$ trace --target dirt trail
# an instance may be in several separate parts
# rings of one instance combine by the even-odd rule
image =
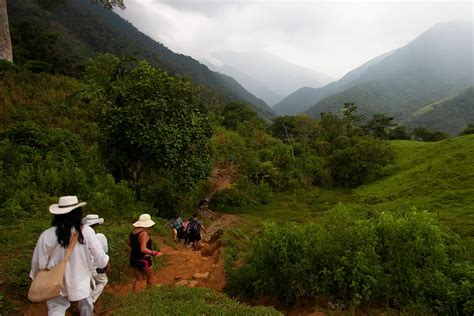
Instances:
[[[219,217],[206,228],[207,233],[202,235],[202,246],[201,251],[193,251],[189,246],[185,246],[183,242],[175,244],[170,246],[170,241],[156,236],[152,236],[153,240],[158,244],[163,256],[154,260],[161,260],[165,266],[159,268],[155,276],[157,284],[179,285],[183,283],[189,286],[210,288],[220,292],[223,288],[226,282],[223,264],[221,257],[221,242],[219,239],[224,229],[236,225],[239,220],[237,216],[226,214],[221,214],[213,213]],[[132,292],[132,283],[128,284],[110,284],[105,288],[105,292],[115,295],[124,295]],[[46,304],[30,304],[23,314],[26,315],[47,315],[47,309]],[[100,298],[96,307],[97,312],[102,313],[106,307],[100,305]]]
[[[164,266],[159,268],[155,275],[157,284],[179,285],[183,283],[191,286],[211,288],[217,291],[221,291],[225,285],[225,277],[220,248],[221,245],[220,240],[216,240],[211,236],[218,236],[223,229],[238,224],[238,218],[233,215],[225,214],[218,217],[207,229],[207,233],[202,236],[203,242],[201,251],[193,251],[189,246],[185,246],[183,242],[170,246],[170,241],[165,241],[159,237],[152,237],[154,241],[158,244],[163,256],[154,260],[163,260]],[[115,294],[125,294],[131,292],[132,284],[114,285],[107,286],[106,291]],[[203,274],[209,273],[207,277]]]

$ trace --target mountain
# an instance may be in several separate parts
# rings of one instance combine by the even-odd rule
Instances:
[[[258,81],[237,69],[230,66],[226,64],[219,66],[215,65],[209,61],[203,60],[202,62],[212,70],[221,73],[226,74],[237,80],[244,88],[254,95],[257,96],[267,103],[270,106],[274,105],[280,101],[283,97],[277,94],[264,84]]]
[[[469,124],[474,123],[474,86],[456,95],[444,98],[436,102],[427,105],[418,110],[406,121],[402,123],[410,127],[423,126],[428,126],[433,129],[440,130],[451,135],[457,135]]]
[[[119,56],[132,56],[137,59],[146,59],[153,65],[158,67],[173,75],[177,75],[189,78],[194,83],[204,87],[204,97],[213,100],[217,98],[223,102],[232,101],[247,103],[263,116],[271,117],[274,111],[266,105],[264,101],[256,97],[247,91],[236,81],[229,77],[210,70],[204,65],[191,57],[176,53],[142,33],[131,24],[112,11],[97,6],[91,5],[89,0],[72,0],[59,5],[51,5],[47,8],[38,6],[38,1],[30,0],[15,1],[9,0],[8,6],[14,52],[17,61],[32,59],[43,61],[48,58],[56,70],[59,65],[57,60],[60,56],[64,60],[63,64],[71,65],[71,61],[82,60],[100,53],[112,53]],[[43,48],[44,54],[38,57],[38,48]],[[41,1],[46,4],[52,1]]]
[[[286,95],[303,86],[320,87],[332,81],[332,78],[324,74],[297,65],[283,60],[275,55],[266,52],[260,51],[234,52],[236,51],[216,51],[211,56],[224,65],[223,70],[225,71],[235,69],[270,89],[275,95]],[[241,81],[244,87],[248,88],[246,81]],[[232,71],[225,74],[232,75]],[[261,97],[260,93],[255,95]]]
[[[466,22],[447,22],[436,25],[405,46],[397,50],[377,63],[369,67],[354,81],[344,90],[327,96],[319,101],[306,112],[313,117],[319,117],[321,112],[338,112],[345,102],[355,102],[362,114],[370,115],[379,112],[394,116],[397,121],[402,121],[408,119],[423,106],[464,90],[474,85],[474,76],[472,23]],[[431,127],[430,123],[425,127]]]
[[[372,59],[355,69],[346,74],[343,78],[320,88],[304,87],[299,89],[286,97],[274,106],[274,110],[280,115],[294,115],[302,113],[308,110],[309,108],[320,100],[329,95],[336,92],[341,91],[359,78],[368,68],[384,59],[393,52],[389,52]]]

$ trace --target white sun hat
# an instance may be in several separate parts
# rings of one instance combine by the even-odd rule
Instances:
[[[139,220],[132,225],[135,227],[142,227],[147,228],[152,226],[156,224],[155,223],[152,219],[151,221],[151,216],[148,214],[142,214],[141,216],[140,214]]]
[[[98,224],[102,224],[104,223],[104,219],[99,217],[97,214],[88,214],[84,219],[86,224],[90,226]]]
[[[77,208],[84,206],[88,203],[84,202],[79,202],[77,196],[64,196],[59,198],[59,202],[57,204],[53,204],[49,206],[49,209],[50,213],[58,215],[62,214],[66,214]]]

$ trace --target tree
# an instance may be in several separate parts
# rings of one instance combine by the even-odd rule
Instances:
[[[364,127],[368,130],[369,134],[370,134],[377,138],[383,139],[387,139],[390,131],[392,127],[397,126],[393,121],[393,117],[386,116],[385,114],[379,113],[373,115],[372,119],[368,121]]]
[[[9,27],[7,9],[7,5],[6,0],[0,0],[0,60],[6,60],[13,63],[13,56]]]
[[[91,60],[86,69],[86,80],[89,84],[89,88],[83,94],[94,106],[100,128],[103,134],[102,146],[109,161],[109,166],[117,177],[127,179],[140,199],[141,181],[142,174],[159,173],[157,178],[164,179],[183,190],[192,188],[196,181],[207,177],[211,167],[209,152],[212,130],[209,119],[200,113],[199,95],[198,90],[188,80],[172,77],[143,61],[136,63],[107,54]]]
[[[446,139],[448,138],[448,135],[440,131],[431,130],[431,129],[424,127],[418,127],[413,130],[413,134],[416,140],[418,140],[428,142],[433,142]]]
[[[474,134],[474,123],[469,124],[465,129],[463,129],[459,135],[460,136]]]
[[[7,0],[0,0],[0,60],[6,60],[13,63],[13,56],[10,33],[9,28],[7,6]],[[104,8],[111,9],[114,7],[125,9],[125,4],[124,6],[123,0],[91,0],[92,4],[103,6]],[[39,3],[43,5],[52,6],[52,5],[64,3],[64,0],[38,0]]]
[[[342,121],[343,127],[347,136],[357,135],[359,134],[359,130],[360,124],[363,119],[363,115],[357,115],[357,109],[358,109],[355,103],[349,102],[345,102],[342,111]]]
[[[411,139],[411,135],[410,134],[407,130],[405,126],[396,126],[396,127],[390,130],[388,135],[388,139],[391,140],[409,140]]]

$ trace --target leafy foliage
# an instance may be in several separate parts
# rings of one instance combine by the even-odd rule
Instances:
[[[472,272],[474,267],[465,258],[465,253],[457,236],[447,232],[433,223],[428,214],[414,210],[397,213],[383,213],[365,220],[354,221],[344,208],[336,208],[324,221],[321,225],[267,224],[262,232],[253,242],[245,265],[232,275],[228,285],[228,291],[232,294],[238,294],[250,297],[257,295],[268,295],[275,296],[291,305],[299,298],[309,298],[318,295],[329,296],[349,302],[352,307],[371,302],[387,302],[391,306],[399,309],[420,308],[426,311],[444,314],[472,314],[472,296],[474,290]]]
[[[130,56],[142,60],[147,60],[153,67],[158,67],[172,75],[182,76],[191,79],[194,84],[202,86],[201,95],[211,103],[221,104],[230,101],[247,103],[265,117],[272,117],[273,111],[265,103],[244,89],[232,78],[212,71],[192,58],[174,52],[142,33],[131,24],[109,9],[113,7],[123,8],[127,1],[117,0],[76,0],[72,1],[56,0],[41,0],[43,4],[38,4],[36,0],[28,0],[16,1],[8,0],[9,20],[12,25],[10,32],[13,40],[13,50],[21,58],[16,61],[19,65],[25,65],[29,59],[49,64],[45,71],[71,75],[80,75],[80,70],[85,58],[89,58],[101,53],[110,53],[121,57]]]
[[[90,100],[95,109],[100,128],[103,134],[102,149],[110,155],[109,164],[113,173],[129,180],[139,196],[141,188],[141,172],[158,172],[163,177],[169,179],[172,186],[190,189],[200,179],[206,178],[210,171],[209,142],[212,132],[210,122],[200,111],[198,91],[190,82],[172,77],[142,61],[135,65],[111,55],[102,55],[91,61],[86,69],[86,80],[90,87],[82,94]]]

